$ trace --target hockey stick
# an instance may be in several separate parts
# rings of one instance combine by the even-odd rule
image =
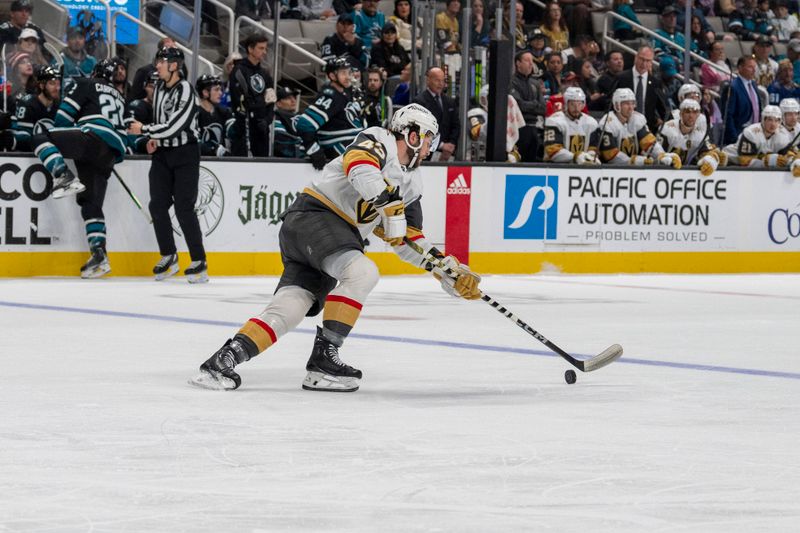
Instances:
[[[117,172],[116,170],[112,168],[112,172],[118,180],[129,196],[142,213],[149,224],[153,223],[152,219],[150,215],[144,208],[139,200],[136,196]]]
[[[615,361],[623,354],[623,348],[618,344],[613,344],[600,353],[586,360],[579,360],[566,352],[522,320],[517,317],[489,295],[482,292],[481,299],[514,323],[519,327],[542,343],[573,366],[583,372],[590,372],[601,368]],[[423,257],[425,261],[440,269],[450,276],[455,278],[455,273],[448,267],[442,263],[440,259],[432,255],[410,239],[404,237],[404,243]]]

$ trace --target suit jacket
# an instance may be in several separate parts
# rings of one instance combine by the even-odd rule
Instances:
[[[459,136],[460,126],[458,114],[458,110],[455,100],[444,94],[441,95],[443,109],[441,109],[429,90],[425,89],[414,99],[414,103],[418,103],[430,111],[438,121],[441,140],[440,145],[443,143],[451,143],[457,146]]]
[[[667,120],[669,108],[665,98],[662,81],[649,73],[648,78],[644,104],[645,110],[637,109],[637,111],[645,115],[649,129],[655,133],[658,129],[658,122]],[[617,88],[629,88],[635,93],[634,77],[632,69],[628,69],[619,74]]]
[[[723,145],[731,144],[735,143],[746,125],[752,121],[752,114],[753,110],[750,98],[743,78],[737,76],[731,83],[730,90],[722,90],[722,96],[721,109],[725,119]],[[746,83],[750,83],[756,93],[756,98],[760,109],[761,103],[758,97],[756,82],[752,80]]]

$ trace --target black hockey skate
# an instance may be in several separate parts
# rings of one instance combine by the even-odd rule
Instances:
[[[77,194],[84,191],[85,187],[69,168],[65,168],[63,172],[59,176],[54,178],[54,184],[52,194],[52,198],[57,199],[67,196]]]
[[[352,392],[358,390],[362,372],[342,362],[338,354],[338,346],[323,336],[323,330],[318,325],[312,353],[306,367],[307,374],[303,382],[302,388],[306,390],[315,390],[339,392]]]
[[[209,280],[207,272],[207,264],[205,260],[198,261],[192,261],[191,265],[183,272],[189,283],[205,283]]]
[[[153,269],[153,273],[157,282],[168,278],[178,272],[179,268],[177,254],[172,254],[163,256]]]
[[[91,256],[87,262],[82,266],[80,271],[82,279],[88,279],[99,278],[106,274],[111,270],[106,251],[101,247],[96,247],[91,252]]]
[[[241,386],[241,378],[233,369],[239,363],[249,360],[249,355],[245,347],[239,339],[229,339],[217,352],[201,365],[199,375],[189,380],[190,384],[204,388],[215,390],[233,390]]]

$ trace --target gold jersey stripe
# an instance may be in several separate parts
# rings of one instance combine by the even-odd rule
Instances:
[[[327,207],[354,227],[358,227],[354,220],[345,213],[329,199],[321,193],[310,188],[305,188],[303,192],[323,203]]]

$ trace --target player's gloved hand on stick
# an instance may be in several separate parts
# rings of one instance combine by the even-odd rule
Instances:
[[[791,162],[792,159],[791,156],[775,153],[771,153],[764,156],[764,162],[765,166],[773,168],[787,168]]]
[[[800,158],[797,158],[792,161],[790,167],[793,177],[798,178],[800,178]]]
[[[669,152],[662,154],[659,158],[659,163],[663,165],[672,167],[676,169],[680,169],[682,165],[680,158],[676,153]]]
[[[575,162],[579,165],[600,165],[600,161],[595,152],[593,150],[586,152],[579,152],[575,158]]]
[[[432,273],[440,282],[444,291],[453,296],[460,297],[469,300],[479,299],[482,294],[478,286],[480,282],[481,278],[478,274],[472,272],[467,265],[462,264],[453,256],[446,256],[441,262],[444,269],[438,266],[434,266]]]
[[[322,170],[327,163],[327,159],[324,152],[321,148],[318,143],[314,143],[307,152],[309,156],[312,165],[314,169],[318,170]]]
[[[654,161],[650,158],[645,156],[639,155],[634,155],[636,156],[631,156],[630,160],[630,164],[636,166],[652,165]]]
[[[389,185],[385,190],[372,201],[373,205],[378,211],[381,216],[383,231],[382,239],[393,246],[397,246],[401,244],[406,235],[407,228],[407,224],[405,216],[405,206],[398,187]]]
[[[717,169],[718,165],[717,159],[710,155],[705,155],[698,161],[698,165],[703,176],[709,176]]]

